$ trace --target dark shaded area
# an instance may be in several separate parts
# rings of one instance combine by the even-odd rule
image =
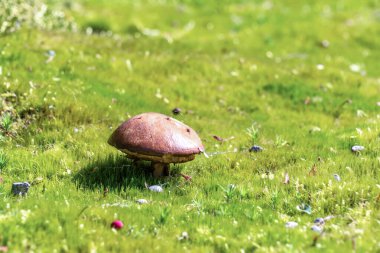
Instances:
[[[84,23],[84,28],[91,28],[93,33],[97,33],[97,34],[106,32],[111,31],[111,28],[109,24],[106,20],[94,20],[90,21],[85,24]]]
[[[77,185],[78,189],[100,189],[106,191],[124,191],[131,188],[145,189],[145,181],[148,185],[157,184],[157,179],[152,178],[152,171],[150,166],[150,162],[141,161],[135,162],[122,155],[110,155],[105,158],[101,158],[94,161],[83,168],[75,175],[73,179]]]
[[[306,84],[300,83],[285,84],[277,83],[270,83],[265,85],[262,89],[264,91],[272,94],[276,94],[284,98],[293,102],[293,104],[299,106],[299,104],[304,102],[304,101],[307,97],[311,97],[316,95],[320,95],[319,92],[311,87],[307,86]]]
[[[133,24],[128,25],[125,29],[125,32],[130,35],[134,36],[142,34],[141,30],[140,29],[137,25]]]

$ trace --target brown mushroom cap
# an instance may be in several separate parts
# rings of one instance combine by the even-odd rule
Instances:
[[[198,154],[204,150],[201,140],[195,131],[191,128],[178,120],[162,114],[150,112],[137,115],[121,124],[113,133],[109,139],[108,143],[125,153],[132,158],[164,163],[179,163],[189,161],[194,159],[196,154]]]

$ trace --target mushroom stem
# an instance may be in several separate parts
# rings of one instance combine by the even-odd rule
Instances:
[[[164,176],[169,176],[169,164],[153,162],[152,161],[153,175],[156,179],[157,178]]]

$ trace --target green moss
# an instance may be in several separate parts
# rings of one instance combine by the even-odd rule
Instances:
[[[1,115],[12,115],[11,128],[6,131],[2,128],[0,162],[0,245],[6,245],[11,252],[31,251],[96,252],[235,252],[352,251],[353,240],[358,252],[374,252],[379,249],[377,237],[379,233],[379,157],[378,76],[379,40],[375,1],[338,3],[319,1],[314,3],[251,1],[81,1],[64,5],[66,13],[74,18],[81,28],[78,32],[37,30],[30,28],[2,37],[0,41],[0,69]],[[210,157],[199,156],[192,162],[172,166],[172,177],[160,180],[152,178],[148,162],[134,163],[106,143],[115,127],[131,116],[148,110],[170,115],[193,127],[199,134]],[[32,182],[28,197],[14,197],[10,193],[12,182]],[[337,216],[326,222],[324,235],[317,239],[310,228],[316,217]],[[148,191],[144,184],[163,184],[165,191],[161,194]],[[122,219],[124,229],[114,233],[109,226],[114,219]],[[303,203],[311,205],[312,215],[298,211],[296,207]],[[247,152],[253,143],[264,148],[261,153]],[[363,145],[366,149],[359,153],[351,153],[351,145]],[[300,225],[294,229],[285,228],[286,221],[297,221]],[[186,182],[178,175],[182,173],[192,176],[192,182]],[[139,205],[134,201],[141,198],[148,199],[149,205]],[[171,115],[174,107],[182,108],[181,115]],[[56,56],[48,61],[47,50],[54,50]],[[259,133],[254,136],[246,133],[251,126]],[[189,239],[180,239],[183,231],[189,232]],[[229,141],[216,142],[214,134]],[[322,39],[330,42],[328,47],[321,47]],[[92,27],[93,35],[85,33],[86,27]],[[333,174],[340,174],[341,182],[334,180]],[[285,173],[289,174],[289,184],[284,184]]]

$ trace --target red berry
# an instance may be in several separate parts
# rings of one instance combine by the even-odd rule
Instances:
[[[111,223],[111,228],[113,228],[117,230],[120,230],[124,226],[122,221],[118,220],[116,220]]]

